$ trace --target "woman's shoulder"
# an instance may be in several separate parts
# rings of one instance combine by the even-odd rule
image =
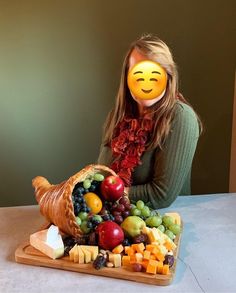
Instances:
[[[172,120],[172,124],[171,129],[176,131],[178,132],[180,131],[188,133],[192,133],[198,137],[200,133],[200,128],[199,121],[197,115],[194,110],[191,106],[183,102],[179,101],[177,101],[175,106],[173,119]]]
[[[177,101],[175,106],[174,113],[174,119],[180,120],[183,121],[189,121],[198,122],[197,116],[195,112],[191,106],[183,102],[179,101]]]

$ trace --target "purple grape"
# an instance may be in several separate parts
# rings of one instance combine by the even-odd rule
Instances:
[[[148,238],[146,234],[142,234],[138,235],[134,237],[133,238],[133,243],[136,243],[134,244],[138,243],[142,243],[143,241],[143,243],[147,242]]]
[[[123,217],[121,216],[115,216],[114,219],[117,224],[121,224],[123,221]]]
[[[129,216],[130,215],[130,211],[126,210],[122,212],[122,216],[125,218]]]
[[[96,259],[95,259],[93,263],[93,267],[98,270],[99,269],[100,269],[105,266],[106,262],[106,258],[104,256],[100,255],[98,255]]]
[[[137,272],[141,272],[142,270],[142,265],[139,263],[135,263],[132,265],[133,271]]]
[[[119,204],[115,202],[112,206],[111,209],[112,210],[117,210],[118,205]]]
[[[125,206],[123,204],[119,204],[116,209],[116,210],[121,212],[125,211]]]
[[[122,196],[119,200],[119,204],[123,204],[125,207],[126,204],[130,204],[130,202],[128,198],[123,196],[123,198]]]
[[[112,210],[112,215],[115,216],[121,216],[121,212],[116,210],[114,210],[113,212]]]
[[[132,208],[131,204],[126,204],[125,207],[126,210],[131,210]]]
[[[168,253],[165,257],[165,259],[163,263],[164,264],[168,264],[170,268],[171,267],[172,267],[174,263],[174,256],[172,255],[168,255]]]

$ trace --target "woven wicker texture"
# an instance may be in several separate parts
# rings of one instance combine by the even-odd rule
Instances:
[[[83,234],[79,226],[77,225],[72,201],[72,193],[75,186],[78,182],[84,181],[87,177],[96,173],[100,173],[106,176],[111,175],[117,176],[115,172],[106,166],[102,165],[97,165],[93,164],[87,166],[77,173],[66,180],[59,184],[55,185],[50,184],[48,180],[41,176],[37,176],[32,180],[32,184],[35,190],[36,199],[40,207],[40,211],[43,216],[51,223],[59,227],[60,231],[64,232],[65,234],[75,236],[73,237],[78,237]]]

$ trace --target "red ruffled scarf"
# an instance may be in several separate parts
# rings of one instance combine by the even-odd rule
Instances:
[[[115,159],[111,166],[111,167],[123,180],[126,186],[130,186],[132,182],[131,177],[135,167],[138,165],[141,165],[141,157],[146,148],[146,144],[150,138],[152,132],[153,126],[153,121],[148,117],[141,118],[137,119],[125,117],[118,125],[115,130],[113,138],[111,142],[111,147],[113,156]]]

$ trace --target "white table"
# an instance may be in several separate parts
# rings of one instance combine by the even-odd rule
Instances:
[[[175,278],[171,285],[164,287],[149,285],[128,281],[53,269],[14,263],[14,250],[44,223],[44,219],[40,216],[38,206],[25,206],[5,208],[0,208],[0,292],[43,292],[79,292],[83,293],[94,292],[169,292],[236,292],[236,194],[217,194],[215,195],[189,196],[184,197],[180,196],[171,207],[159,211],[163,213],[167,211],[176,211],[180,213],[184,222],[184,228]]]

